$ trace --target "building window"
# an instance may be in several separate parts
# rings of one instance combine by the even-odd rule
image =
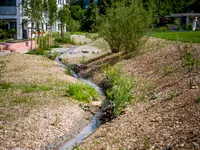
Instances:
[[[10,29],[14,29],[12,28],[16,29],[16,22],[10,22]]]
[[[16,6],[16,0],[0,0],[0,6]]]

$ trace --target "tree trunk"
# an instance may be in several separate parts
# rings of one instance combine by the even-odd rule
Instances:
[[[63,23],[61,23],[61,38],[65,37],[64,36],[63,27]]]
[[[39,50],[41,45],[40,44],[40,23],[37,23],[37,28],[38,40],[37,38],[36,43],[38,43],[38,50]]]

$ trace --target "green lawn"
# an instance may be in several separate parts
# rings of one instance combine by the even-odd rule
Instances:
[[[161,38],[174,41],[179,40],[177,41],[185,42],[200,43],[200,31],[190,31],[188,32],[159,32],[151,33],[150,37],[151,36],[157,38]]]

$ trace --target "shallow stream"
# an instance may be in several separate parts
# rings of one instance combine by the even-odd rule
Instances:
[[[71,70],[73,77],[74,77],[82,81],[92,87],[98,92],[101,97],[102,101],[102,106],[100,111],[96,113],[88,125],[77,135],[72,139],[69,141],[64,142],[63,144],[58,147],[57,146],[57,150],[72,150],[76,147],[81,144],[84,139],[85,139],[97,129],[100,125],[102,121],[101,120],[101,116],[104,109],[107,108],[108,104],[108,100],[106,100],[106,97],[103,91],[100,87],[88,80],[81,77],[77,74],[76,74],[74,70]],[[59,57],[65,52],[63,52],[56,58],[57,64],[58,62],[60,66],[65,68],[68,66],[64,64],[63,64],[60,58],[59,60]],[[70,65],[69,63],[68,65]]]

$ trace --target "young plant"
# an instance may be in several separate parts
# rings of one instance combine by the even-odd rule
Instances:
[[[132,96],[131,92],[134,84],[133,79],[125,75],[121,69],[122,67],[120,66],[118,66],[114,68],[110,67],[108,67],[104,72],[105,75],[107,79],[108,83],[111,86],[107,89],[106,93],[108,97],[113,104],[114,108],[114,115],[116,115],[116,116],[120,115],[123,108],[132,102]]]
[[[168,95],[168,99],[172,99],[178,96],[178,94],[176,92],[172,91],[173,92],[169,92]]]
[[[197,97],[196,100],[197,103],[200,103],[200,97]]]
[[[175,70],[175,67],[171,66],[173,67],[165,65],[163,71],[165,76],[170,74],[171,73]]]
[[[71,66],[67,66],[65,69],[65,74],[68,75],[72,75],[72,73],[71,68],[72,70]]]

